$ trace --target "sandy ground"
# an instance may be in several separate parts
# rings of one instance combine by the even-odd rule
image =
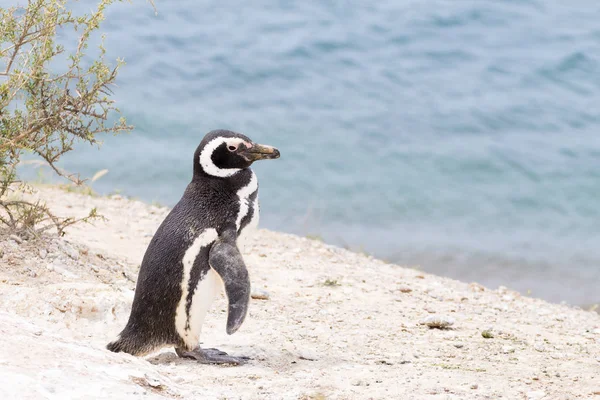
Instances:
[[[269,300],[252,300],[249,315],[241,329],[232,336],[225,335],[226,305],[224,298],[217,299],[203,329],[202,344],[253,358],[249,364],[237,367],[209,366],[178,358],[170,348],[143,358],[111,353],[103,348],[124,327],[132,300],[137,270],[148,242],[168,210],[115,196],[110,198],[82,195],[51,187],[39,187],[40,194],[57,214],[82,216],[95,206],[107,221],[73,226],[64,238],[50,236],[31,242],[0,235],[0,399],[130,399],[134,398],[279,399],[600,399],[600,314],[529,298],[502,287],[494,290],[404,268],[301,237],[261,230],[244,250],[254,289],[268,291]],[[454,321],[450,329],[432,329],[420,323],[427,317]]]

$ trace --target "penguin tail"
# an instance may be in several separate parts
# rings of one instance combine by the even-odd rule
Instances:
[[[106,347],[108,350],[116,353],[121,352],[126,352],[126,349],[125,351],[126,346],[123,340],[119,337],[118,339],[109,343]]]
[[[126,330],[120,334],[116,340],[109,343],[106,347],[108,350],[116,353],[123,352],[136,356],[141,356],[147,354],[153,350],[154,346],[150,346],[147,341],[140,340],[137,338],[127,335]]]

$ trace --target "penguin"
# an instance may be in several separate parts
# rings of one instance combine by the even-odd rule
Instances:
[[[257,226],[259,217],[258,190],[257,177],[250,167],[254,161],[280,158],[279,149],[255,143],[242,134],[226,130],[216,130],[207,133],[194,152],[193,176],[182,197],[160,225],[147,248],[140,268],[129,320],[117,339],[106,346],[108,350],[142,356],[164,347],[173,346],[178,357],[193,359],[203,364],[244,364],[250,358],[233,356],[216,349],[204,349],[199,346],[200,333],[205,316],[215,296],[224,289],[228,302],[228,311],[226,332],[231,335],[239,329],[247,314],[250,297],[250,282],[248,272],[239,249],[249,231]]]

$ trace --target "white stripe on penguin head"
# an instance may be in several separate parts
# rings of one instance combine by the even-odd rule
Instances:
[[[216,166],[212,160],[213,153],[221,144],[226,143],[228,147],[232,145],[237,147],[240,143],[244,143],[248,148],[252,145],[240,138],[231,138],[217,137],[205,145],[199,157],[199,161],[203,169],[207,174],[218,177],[229,177],[240,171],[240,168],[220,168]]]

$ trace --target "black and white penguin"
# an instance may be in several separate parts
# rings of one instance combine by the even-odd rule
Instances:
[[[182,197],[158,228],[145,253],[139,273],[129,321],[116,340],[108,344],[107,348],[114,352],[126,352],[137,356],[144,355],[165,346],[173,346],[180,357],[195,359],[202,363],[229,364],[243,364],[248,358],[231,356],[216,349],[203,349],[199,347],[200,332],[206,314],[215,296],[224,288],[228,302],[227,334],[234,334],[246,318],[250,296],[249,275],[238,247],[249,230],[257,226],[259,214],[257,177],[249,167],[255,160],[279,158],[280,154],[276,148],[254,143],[245,135],[225,130],[208,132],[194,153],[193,176]]]

